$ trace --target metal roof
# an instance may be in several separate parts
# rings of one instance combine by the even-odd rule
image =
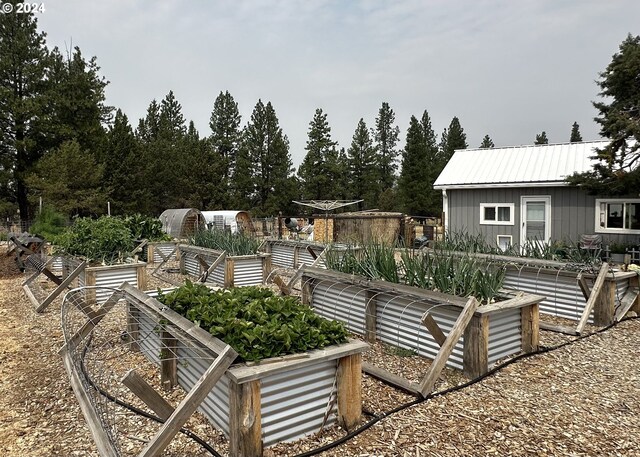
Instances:
[[[609,141],[588,142],[541,145],[530,145],[500,148],[456,150],[452,157],[434,183],[435,189],[460,188],[508,187],[533,186],[566,186],[564,179],[575,172],[583,172],[591,170],[594,163],[595,148],[604,147]]]

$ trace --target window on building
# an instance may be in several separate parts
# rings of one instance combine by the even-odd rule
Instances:
[[[638,233],[640,233],[640,199],[614,199],[600,200],[596,200],[596,232]]]
[[[480,224],[491,225],[514,225],[514,204],[510,203],[502,203],[498,204],[492,203],[480,203]]]

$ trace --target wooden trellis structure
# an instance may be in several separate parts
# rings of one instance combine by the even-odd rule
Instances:
[[[50,270],[50,266],[57,257],[54,256],[45,261],[37,255],[29,255],[26,260],[26,266],[30,269],[35,270],[32,275],[23,282],[23,289],[31,302],[35,307],[36,312],[41,313],[59,296],[66,290],[71,288],[72,283],[85,269],[87,265],[86,261],[81,262],[65,277],[57,275]],[[48,293],[46,293],[39,283],[41,275],[55,284],[55,288]]]

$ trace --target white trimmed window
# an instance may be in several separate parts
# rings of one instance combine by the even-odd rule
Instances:
[[[603,233],[619,233],[636,234],[640,233],[640,199],[596,199],[596,216],[595,231]]]
[[[480,224],[487,225],[514,225],[514,203],[480,203]]]

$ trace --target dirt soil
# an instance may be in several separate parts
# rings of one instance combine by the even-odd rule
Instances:
[[[324,456],[564,456],[640,456],[640,434],[637,429],[640,422],[640,320],[633,319],[559,349],[520,360],[475,384],[412,406],[400,407],[414,398],[366,376],[362,377],[364,412],[377,414],[380,420],[353,438],[320,454]],[[55,301],[43,314],[36,314],[20,285],[25,277],[2,258],[0,266],[0,427],[0,456],[98,456],[96,448],[57,352],[63,339],[60,323],[60,300]],[[334,426],[323,432],[295,443],[281,444],[266,450],[265,456],[293,456],[345,437],[345,432]],[[424,369],[420,357],[392,354],[377,346],[373,358],[388,358],[391,371],[394,364],[405,369]],[[543,331],[541,335],[541,345],[552,346],[575,338]],[[444,390],[467,380],[446,371],[437,389]],[[372,415],[363,415],[363,420],[372,420]]]

